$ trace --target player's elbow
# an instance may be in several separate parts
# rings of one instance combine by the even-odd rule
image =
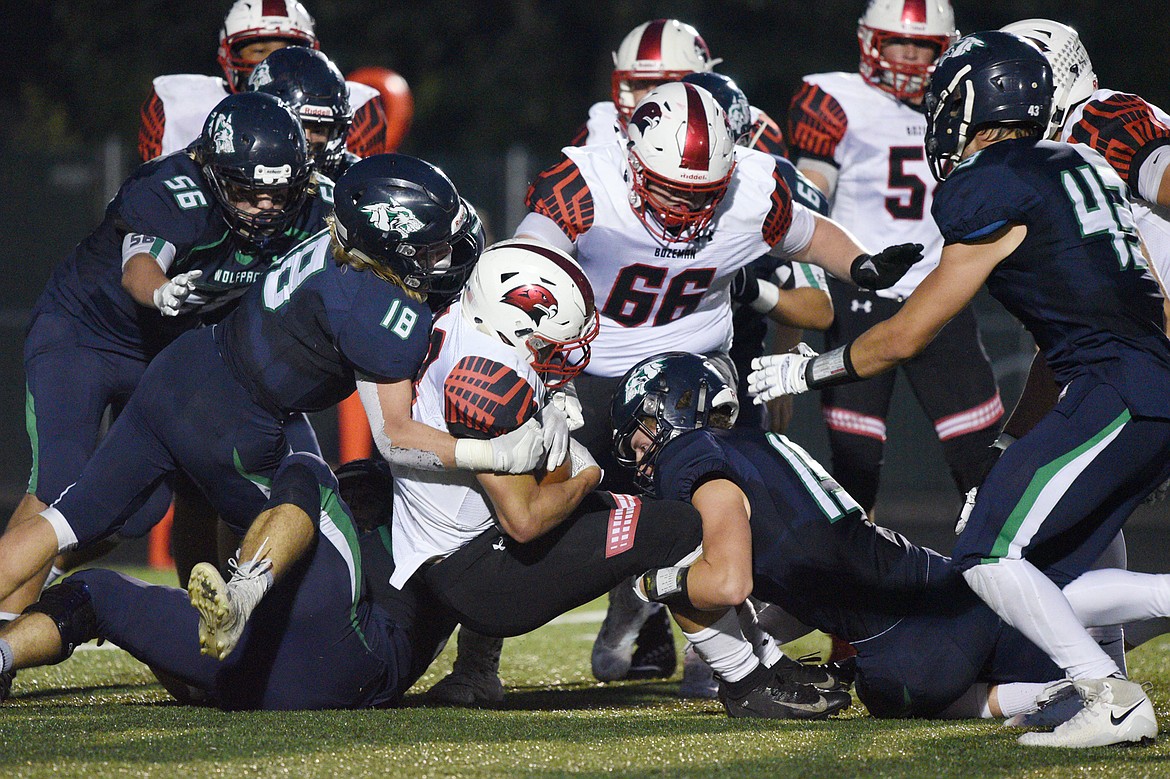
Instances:
[[[505,534],[518,543],[528,543],[540,537],[543,533],[542,524],[536,516],[523,509],[516,509],[505,513],[501,512],[497,519]]]
[[[825,295],[824,300],[815,305],[809,307],[808,312],[808,323],[805,325],[806,329],[811,329],[821,331],[827,330],[832,324],[835,316],[831,298]]]
[[[732,607],[740,605],[751,595],[753,587],[753,579],[750,571],[727,570],[729,571],[721,571],[719,576],[711,583],[710,591],[706,593],[712,600],[711,607]]]

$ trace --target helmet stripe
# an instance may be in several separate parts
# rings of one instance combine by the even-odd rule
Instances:
[[[286,0],[263,0],[261,12],[262,16],[278,16],[285,17],[289,16]]]
[[[705,171],[709,169],[710,155],[710,137],[706,112],[701,96],[694,85],[684,82],[687,98],[687,129],[680,164],[682,169]]]
[[[658,19],[650,22],[639,41],[636,57],[637,61],[651,60],[659,62],[662,58],[662,38],[666,19]]]
[[[927,21],[927,15],[926,0],[905,0],[903,5],[902,20],[903,25],[908,24],[925,24]]]

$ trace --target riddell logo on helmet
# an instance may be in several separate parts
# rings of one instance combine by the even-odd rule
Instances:
[[[333,110],[329,107],[325,106],[306,105],[301,106],[300,111],[301,117],[313,117],[332,118],[333,114]]]
[[[292,170],[291,165],[287,164],[284,165],[271,167],[259,164],[254,167],[253,176],[253,180],[264,185],[275,185],[288,183],[291,177]]]
[[[559,309],[557,301],[550,291],[541,285],[527,284],[512,289],[503,295],[502,302],[517,307],[526,313],[532,320],[535,326],[539,326],[543,318],[555,317]]]

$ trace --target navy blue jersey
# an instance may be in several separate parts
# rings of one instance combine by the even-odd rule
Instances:
[[[1163,332],[1162,295],[1147,269],[1123,183],[1105,160],[1086,146],[1018,138],[997,143],[964,160],[937,189],[932,212],[946,243],[969,242],[989,235],[1008,224],[1025,224],[1028,234],[1021,245],[992,271],[987,281],[988,291],[1029,329],[1062,386],[1079,376],[1092,375],[1116,388],[1134,413],[1170,419],[1170,346]]]
[[[222,307],[239,297],[269,266],[272,260],[324,226],[324,219],[332,207],[332,183],[324,179],[318,193],[309,195],[298,217],[283,234],[267,240],[261,248],[232,232],[198,166],[184,150],[141,165],[108,204],[103,221],[55,270],[37,306],[57,305],[83,321],[84,344],[140,358],[150,356],[180,333],[199,324],[201,314],[222,315]],[[164,240],[175,247],[175,257],[166,274],[170,276],[197,269],[204,271],[189,302],[200,306],[200,310],[178,317],[164,317],[156,310],[137,304],[122,287],[122,243],[129,232]]]
[[[232,372],[259,403],[275,413],[320,411],[336,404],[355,390],[355,378],[379,382],[412,379],[425,358],[429,343],[431,313],[425,304],[411,300],[403,289],[369,272],[338,265],[332,257],[329,231],[322,231],[290,252],[248,291],[238,307],[216,329],[216,342]]]

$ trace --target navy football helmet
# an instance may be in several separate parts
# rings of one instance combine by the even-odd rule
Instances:
[[[349,507],[359,530],[366,532],[389,523],[392,518],[394,479],[389,465],[384,460],[377,458],[367,458],[348,461],[334,470],[339,486],[339,495]]]
[[[353,114],[344,77],[334,63],[319,51],[300,46],[290,46],[273,52],[254,69],[248,81],[248,90],[274,95],[287,103],[300,118],[309,139],[310,160],[317,170],[333,178],[346,150],[345,144]],[[315,135],[325,140],[312,140]]]
[[[748,147],[751,136],[752,125],[750,113],[750,104],[746,95],[729,76],[713,72],[696,72],[684,76],[681,81],[699,86],[709,91],[724,110],[732,138],[736,145]]]
[[[1044,56],[1032,42],[1013,34],[999,31],[986,31],[962,37],[938,60],[924,100],[927,115],[926,152],[933,175],[941,182],[961,158],[970,139],[986,125],[1009,124],[1036,128],[1042,133],[1047,125],[1051,109],[1053,89],[1052,70]]]
[[[706,427],[713,411],[719,410],[727,414],[727,426],[733,425],[740,409],[735,389],[719,373],[706,357],[686,352],[668,352],[644,360],[632,367],[620,380],[611,405],[611,423],[613,431],[613,452],[620,465],[634,470],[634,482],[646,492],[652,492],[655,461],[663,446],[682,433]],[[652,440],[639,463],[631,440],[639,429]],[[655,420],[652,428],[646,420]]]
[[[454,185],[440,169],[420,159],[401,154],[381,154],[359,160],[341,176],[335,188],[335,234],[342,248],[390,271],[401,279],[407,289],[425,295],[435,289],[438,299],[457,292],[478,257],[483,238],[470,235],[482,230],[477,215],[459,195]]]
[[[239,93],[226,97],[209,113],[200,137],[191,147],[232,230],[244,238],[259,242],[284,231],[297,215],[304,201],[311,174],[305,135],[299,120],[284,103],[269,94]],[[263,197],[271,199],[270,207],[260,208],[255,204]]]

